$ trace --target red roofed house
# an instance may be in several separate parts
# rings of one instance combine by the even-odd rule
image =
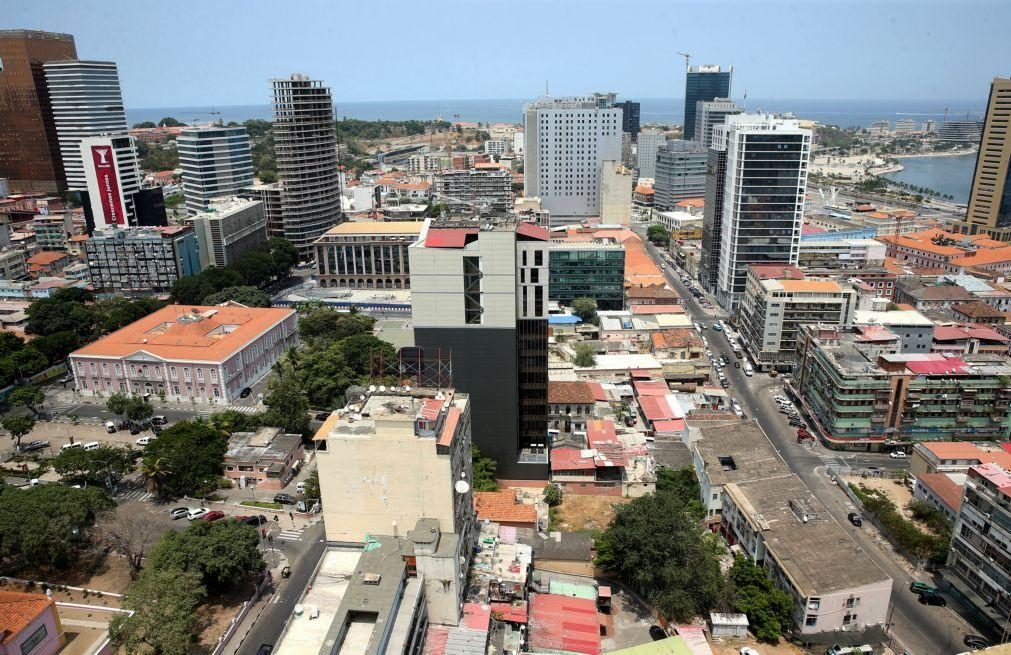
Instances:
[[[53,599],[41,594],[0,591],[0,655],[53,655],[61,650],[66,643],[66,637]]]
[[[971,301],[952,305],[950,308],[953,316],[960,321],[980,323],[989,325],[996,324],[1002,324],[1006,322],[1005,313],[980,300]]]
[[[926,473],[916,476],[914,491],[915,498],[932,504],[943,512],[954,525],[960,509],[964,493],[965,474],[957,473]]]
[[[532,652],[554,652],[581,653],[585,655],[599,655],[601,651],[600,625],[595,600],[548,594],[531,594],[529,603],[530,607],[529,630],[530,648]]]
[[[638,213],[642,214],[646,214],[654,207],[655,192],[653,188],[645,184],[639,184],[635,189],[633,195],[633,206]]]
[[[475,510],[479,521],[487,520],[493,522],[498,523],[502,526],[522,528],[536,528],[537,522],[536,508],[532,505],[528,505],[517,501],[515,492],[509,489],[505,489],[497,492],[483,492],[475,491],[473,494]]]
[[[59,251],[42,251],[31,257],[26,261],[29,275],[32,278],[59,276],[65,267],[77,261],[74,257],[65,252]]]
[[[549,427],[567,433],[586,430],[586,421],[592,417],[594,405],[596,401],[594,391],[588,382],[578,381],[548,381],[548,403]]]

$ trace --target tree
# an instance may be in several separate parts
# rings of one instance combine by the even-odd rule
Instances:
[[[597,303],[595,299],[587,297],[573,299],[572,306],[572,312],[586,323],[593,322],[597,315]]]
[[[31,341],[31,347],[37,350],[51,363],[56,363],[66,359],[67,355],[79,348],[82,342],[80,337],[75,332],[69,331],[63,331],[54,333],[50,335],[37,337]]]
[[[362,333],[341,339],[338,343],[341,351],[349,367],[360,377],[368,375],[373,365],[378,369],[380,362],[393,362],[396,358],[396,351],[391,344],[367,333]]]
[[[171,296],[178,304],[200,304],[204,297],[215,291],[203,274],[200,275],[180,278],[172,284]]]
[[[107,399],[106,404],[107,409],[114,414],[122,418],[126,413],[130,404],[131,397],[124,393],[114,393]]]
[[[293,363],[293,353],[288,353],[283,359],[275,363],[273,376],[268,385],[268,390],[263,401],[268,408],[263,418],[263,424],[282,428],[287,433],[308,435],[310,431],[308,414],[309,404],[300,385],[298,374]]]
[[[172,117],[165,117],[160,120],[157,126],[164,127],[185,127],[187,124],[183,123]]]
[[[123,448],[102,447],[89,451],[78,448],[63,450],[52,459],[53,469],[67,480],[101,485],[117,483],[127,473],[133,469],[133,457]]]
[[[21,439],[32,431],[36,424],[36,420],[28,416],[6,416],[0,422],[0,426],[9,432],[11,437],[15,442],[15,449],[20,450]]]
[[[186,655],[189,651],[198,626],[199,616],[197,609],[206,593],[196,574],[181,574],[177,571],[167,570],[148,570],[129,588],[122,606],[133,614],[117,614],[109,624],[109,635],[112,642],[129,653],[149,651],[162,655]]]
[[[45,400],[45,395],[43,391],[37,387],[33,386],[24,386],[13,391],[9,397],[9,402],[13,405],[27,407],[37,419],[40,415],[42,407]]]
[[[757,565],[747,557],[737,556],[729,574],[732,590],[734,611],[747,615],[750,628],[759,640],[771,643],[777,643],[781,635],[792,626],[793,601],[789,595],[775,586],[766,569]]]
[[[150,402],[139,396],[131,396],[128,401],[125,408],[126,417],[131,421],[139,423],[149,419],[153,414],[154,409]]]
[[[158,127],[156,123],[149,121],[144,121],[137,123],[133,124],[132,129],[146,129]]]
[[[195,573],[209,589],[224,590],[234,586],[245,574],[263,571],[265,564],[259,546],[258,529],[239,521],[223,520],[212,522],[199,521],[192,523],[184,532],[169,531],[152,551],[148,563],[149,568],[168,571]]]
[[[563,493],[561,488],[556,484],[549,484],[544,487],[544,499],[546,504],[550,507],[555,507],[561,504],[563,499]]]
[[[130,568],[131,578],[136,580],[143,566],[143,561],[149,549],[156,541],[162,525],[161,521],[141,504],[133,503],[118,508],[116,512],[109,515],[98,523],[97,536],[99,541],[125,558]]]
[[[183,421],[175,424],[162,432],[159,437],[145,448],[144,467],[145,473],[160,497],[164,498],[184,495],[195,496],[214,489],[222,472],[224,455],[227,450],[227,437],[210,424],[202,421]]]
[[[664,467],[657,470],[656,492],[672,494],[686,509],[700,521],[705,517],[706,511],[701,501],[701,492],[699,483],[693,468],[689,467],[676,470]]]
[[[220,431],[229,434],[236,432],[256,431],[262,424],[262,415],[258,414],[247,414],[234,410],[226,410],[226,411],[213,414],[207,419],[210,424]]]
[[[65,566],[90,545],[92,529],[98,517],[115,506],[112,500],[97,488],[79,489],[57,484],[46,484],[24,489],[0,485],[0,559],[18,558],[29,566]]]
[[[308,344],[317,341],[329,342],[337,341],[360,334],[371,334],[376,319],[358,314],[339,312],[331,308],[320,305],[310,305],[304,310],[299,308],[298,332],[301,339]]]
[[[713,534],[707,532],[693,514],[673,493],[657,493],[644,496],[618,508],[612,522],[597,542],[597,565],[612,571],[641,594],[667,618],[680,622],[686,621],[717,606],[725,595],[725,584],[720,568],[721,547]]]
[[[319,474],[318,469],[314,469],[304,481],[304,495],[306,499],[320,499],[319,478]]]
[[[336,342],[327,347],[311,348],[300,357],[296,375],[297,383],[300,392],[299,397],[307,401],[307,406],[320,409],[333,409],[344,405],[344,395],[347,388],[358,381],[360,376],[348,363],[341,345],[344,342]],[[284,394],[276,395],[285,388],[281,384],[275,389],[272,384],[270,393],[264,402],[272,408],[285,398]]]
[[[576,367],[585,368],[594,366],[596,363],[596,355],[593,347],[585,343],[577,343],[575,346],[575,355],[573,359],[573,362]]]
[[[498,485],[495,479],[495,475],[497,468],[497,463],[493,458],[484,456],[476,445],[472,444],[472,479],[474,491],[498,491]]]
[[[262,250],[254,250],[243,256],[234,266],[234,270],[240,274],[245,284],[258,287],[270,282],[274,276],[275,272],[274,260],[269,253]]]
[[[662,225],[658,224],[653,224],[648,227],[647,236],[648,240],[655,245],[665,246],[669,245],[671,237],[668,229]]]
[[[272,307],[271,296],[253,286],[236,286],[226,288],[220,291],[208,295],[203,298],[202,303],[208,305],[216,305],[231,301],[250,307]]]

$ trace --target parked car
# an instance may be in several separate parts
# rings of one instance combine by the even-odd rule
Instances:
[[[906,453],[902,450],[896,450],[889,454],[890,458],[897,459],[904,459],[907,457]]]
[[[134,424],[130,424],[130,434],[132,435],[136,435],[140,433],[141,429],[138,425]]]
[[[225,518],[225,513],[220,511],[214,510],[216,511],[209,511],[203,515],[202,520],[210,522],[219,520]]]
[[[252,390],[250,387],[246,387],[241,390],[240,394],[240,398],[245,398],[252,394]]]
[[[919,601],[921,604],[933,606],[946,607],[946,599],[935,593],[925,593],[919,595]]]
[[[24,452],[30,452],[40,450],[45,448],[49,446],[51,442],[44,440],[34,440],[22,446],[21,449]]]
[[[857,527],[862,527],[862,518],[859,513],[854,512],[850,512],[847,517],[851,524]]]
[[[256,655],[271,655],[274,649],[274,646],[270,644],[262,644],[257,651]]]
[[[289,494],[285,493],[279,493],[274,495],[273,501],[274,503],[283,504],[294,504],[297,500]]]
[[[81,448],[82,444],[79,442],[69,443],[61,446],[61,452],[72,449]]]
[[[163,415],[155,415],[150,418],[150,423],[153,425],[164,425],[168,423],[168,419]]]
[[[739,649],[739,655],[759,655],[759,652],[753,648],[745,646]]]
[[[145,436],[140,438],[135,441],[136,444],[140,446],[146,446],[153,442],[157,437],[149,437]]]
[[[117,431],[117,427],[114,423],[110,421],[106,421],[104,425],[107,433],[114,433]]]
[[[188,520],[192,521],[200,518],[207,514],[208,510],[205,508],[190,508],[187,513]]]
[[[977,635],[966,635],[963,640],[964,645],[974,649],[982,649],[991,647],[991,643],[987,640]]]
[[[912,581],[909,586],[909,590],[917,594],[925,594],[923,593],[935,594],[937,593],[937,589],[925,583],[917,581]]]
[[[263,515],[255,515],[257,516],[252,516],[236,517],[248,525],[257,526],[267,523],[267,518]]]
[[[189,508],[183,507],[179,507],[170,511],[170,516],[172,520],[176,520],[188,516]]]

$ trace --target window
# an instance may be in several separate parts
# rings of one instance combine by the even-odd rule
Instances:
[[[852,608],[858,606],[860,601],[860,597],[850,597],[846,599],[846,603],[845,608]]]
[[[119,363],[115,364],[115,373],[117,376],[121,375],[122,371],[121,366]]]
[[[173,367],[170,367],[170,374],[173,379],[177,378],[177,370],[175,366],[171,366]]]
[[[177,385],[175,385],[171,388],[173,389],[173,394],[177,396],[180,394],[179,386]]]
[[[93,363],[89,363],[89,369],[91,374],[94,375],[96,372],[96,367],[95,363],[91,362]]]
[[[218,369],[211,369],[210,372],[210,378],[212,382],[217,382],[218,377],[217,370]]]
[[[204,380],[204,372],[202,368],[197,368],[196,371],[196,377],[198,382],[203,382]]]
[[[815,626],[817,622],[817,615],[808,615],[805,619],[805,626]]]
[[[190,381],[191,379],[191,373],[189,368],[188,367],[184,367],[183,372],[185,381]]]
[[[543,266],[543,250],[534,250],[534,266]]]
[[[109,372],[108,365],[107,363],[102,363],[102,372],[104,376],[107,376]]]
[[[27,655],[33,651],[37,646],[45,640],[48,635],[46,626],[44,623],[36,630],[24,641],[20,644],[20,651],[22,655]]]
[[[857,614],[846,613],[843,618],[843,625],[846,626],[854,624],[857,622]]]

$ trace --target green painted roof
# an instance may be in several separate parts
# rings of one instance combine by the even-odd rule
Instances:
[[[575,583],[558,580],[551,580],[549,586],[549,593],[564,596],[583,599],[593,600],[597,600],[597,589],[592,585]]]
[[[665,639],[606,653],[609,655],[692,655],[692,651],[688,647],[682,638],[678,636],[672,636]]]

